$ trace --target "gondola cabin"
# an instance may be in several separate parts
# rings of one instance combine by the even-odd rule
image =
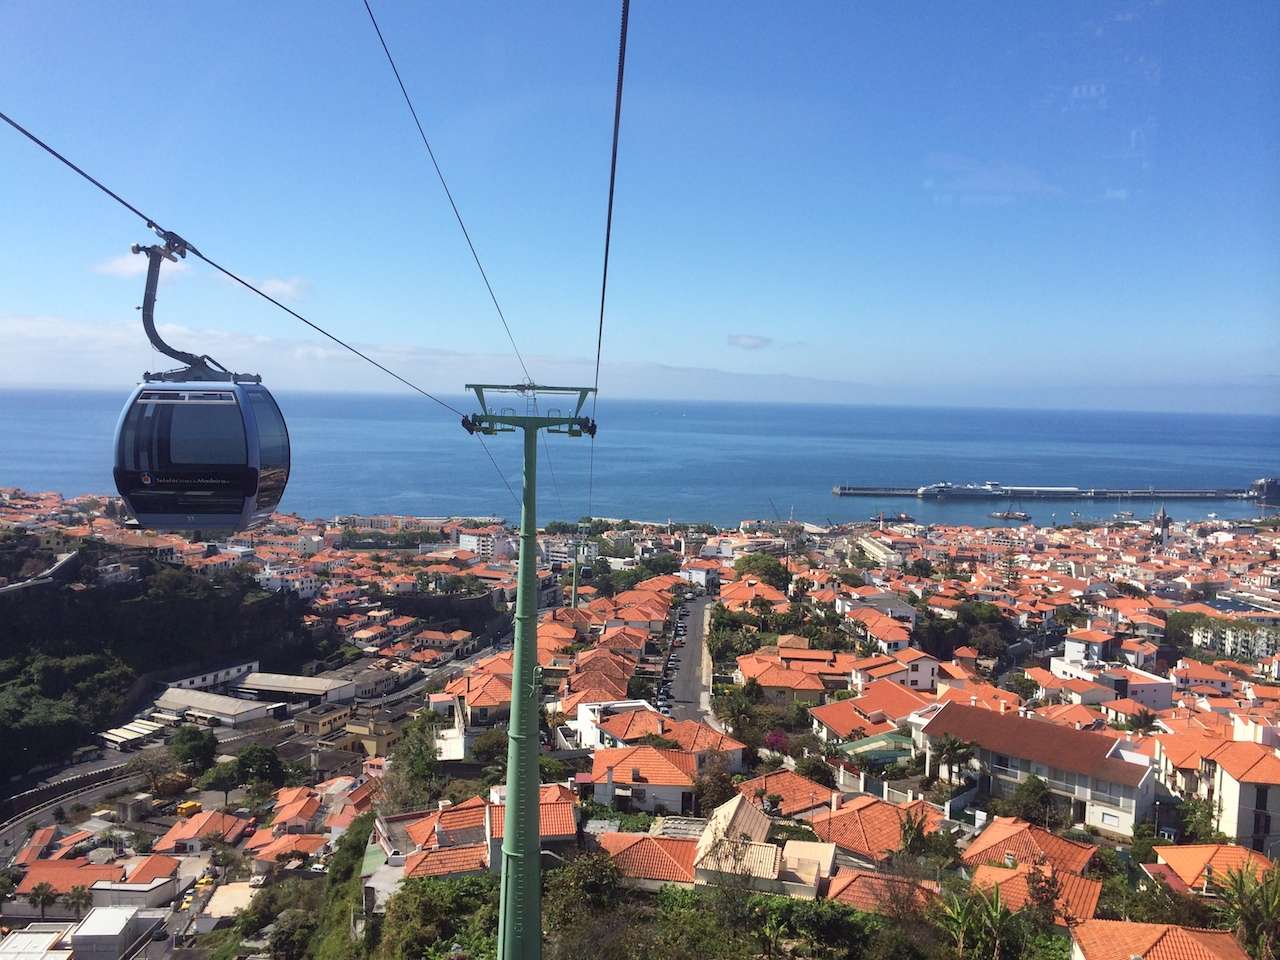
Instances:
[[[284,418],[269,391],[258,382],[161,382],[146,382],[136,388],[120,418],[116,431],[114,476],[118,491],[140,527],[166,530],[235,531],[265,523],[281,500],[290,473],[290,442]]]

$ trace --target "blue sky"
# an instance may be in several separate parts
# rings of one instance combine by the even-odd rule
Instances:
[[[1275,3],[690,4],[636,0],[632,14],[602,389],[615,395],[1280,412],[1280,61],[1274,56],[1280,9]],[[19,3],[0,6],[0,105],[172,229],[428,388],[455,394],[468,379],[518,379],[519,372],[359,1],[326,4],[74,5]],[[374,6],[534,377],[547,382],[591,379],[619,12],[612,4],[383,3]],[[142,225],[6,128],[0,131],[0,343],[0,383],[127,383],[157,364],[135,320],[142,282],[127,246],[147,239]],[[196,263],[166,282],[158,314],[177,340],[286,386],[322,389],[399,389]]]

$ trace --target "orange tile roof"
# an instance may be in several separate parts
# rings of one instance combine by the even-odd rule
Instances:
[[[871,723],[859,712],[852,699],[843,699],[808,708],[809,715],[829,729],[838,737],[849,738],[855,730],[861,729],[866,734]]]
[[[914,881],[906,878],[841,867],[830,880],[827,897],[867,913],[882,913],[886,906],[899,902],[914,902],[917,907],[925,907],[938,896],[940,888],[937,883],[930,881]]]
[[[1200,960],[1249,960],[1248,955],[1229,932],[1197,929],[1166,924],[1153,924],[1114,920],[1087,920],[1072,929],[1072,939],[1081,960]]]
[[[449,683],[445,688],[445,692],[460,697],[472,708],[498,706],[511,703],[511,684],[509,678],[496,673],[479,672],[477,664],[477,671],[457,678]]]
[[[1082,873],[1097,850],[1095,846],[1062,838],[1018,818],[997,816],[988,825],[973,841],[962,855],[963,862],[973,865],[988,863],[1006,865],[1006,854],[1012,854],[1018,864],[1034,864],[1044,862],[1063,872]]]
[[[601,848],[608,854],[624,877],[657,881],[692,883],[694,879],[694,862],[699,841],[692,839],[681,839],[632,833],[604,833],[597,838]]]
[[[1270,749],[1260,744],[1248,741],[1228,741],[1209,753],[1206,758],[1215,762],[1236,781],[1280,786],[1280,758]]]
[[[118,864],[98,865],[91,864],[84,857],[54,861],[38,860],[28,864],[26,872],[14,893],[20,898],[40,883],[49,883],[58,894],[66,894],[75,886],[91,887],[97,881],[119,882],[125,875],[124,867]]]
[[[1232,872],[1250,871],[1258,877],[1272,866],[1271,861],[1261,853],[1233,844],[1187,844],[1160,846],[1155,849],[1158,863],[1167,864],[1178,878],[1189,888],[1200,888],[1208,878],[1222,879]]]
[[[15,857],[15,864],[21,866],[29,864],[37,860],[56,837],[57,828],[52,826],[37,829]]]
[[[287,833],[274,838],[271,842],[257,849],[254,858],[261,861],[274,862],[301,857],[309,857],[324,848],[328,841],[327,836],[318,834],[303,834]]]
[[[754,804],[761,805],[761,800],[756,796],[766,797],[776,795],[781,797],[780,811],[782,816],[789,817],[797,813],[827,805],[831,802],[832,789],[786,769],[781,769],[738,783],[738,791]]]
[[[704,723],[694,720],[667,721],[662,736],[679,744],[682,750],[697,754],[709,752],[736,751],[745,749],[746,745],[730,736],[716,730]]]
[[[159,854],[151,854],[139,862],[128,875],[127,882],[133,884],[147,884],[156,879],[175,875],[180,863],[179,859]]]
[[[638,740],[648,735],[662,735],[664,717],[656,711],[644,709],[637,709],[614,714],[599,723],[600,730],[622,741]]]
[[[922,802],[900,806],[869,796],[859,796],[835,811],[826,810],[814,815],[809,824],[821,841],[834,843],[842,849],[869,861],[881,861],[902,847],[901,827],[909,812],[913,815],[924,814],[926,833],[936,833],[943,818],[934,808]]]
[[[774,664],[755,676],[755,680],[761,687],[781,689],[817,691],[825,690],[823,683],[818,677],[802,671],[789,669]]]
[[[404,876],[408,878],[419,877],[435,877],[485,872],[489,865],[489,845],[485,843],[472,844],[418,851],[409,855],[405,861]]]
[[[539,803],[539,819],[540,837],[544,839],[571,838],[576,836],[577,829],[576,808],[574,801],[566,799],[556,799],[548,802],[544,801]],[[495,839],[501,839],[505,834],[505,805],[495,804],[490,807],[490,836]]]
[[[176,843],[184,841],[199,840],[213,833],[228,843],[236,843],[249,827],[249,821],[216,811],[205,811],[185,820],[178,820],[153,847],[153,851],[160,852],[174,849]]]
[[[923,728],[928,737],[939,738],[948,734],[994,752],[1027,759],[1072,772],[1085,774],[1132,786],[1138,785],[1148,773],[1148,767],[1108,755],[1115,748],[1116,738],[1106,734],[1074,729],[1033,719],[976,708],[956,701],[945,705]]]
[[[696,768],[696,757],[684,751],[661,749],[643,745],[639,746],[597,750],[592,757],[592,780],[596,783],[605,783],[609,770],[613,770],[614,783],[646,785],[692,786]]]
[[[1102,882],[1064,871],[1054,871],[1049,868],[1059,885],[1059,893],[1055,900],[1055,917],[1065,925],[1094,917],[1102,888]],[[1032,901],[1031,874],[1038,868],[1030,864],[1022,864],[1012,868],[987,863],[977,866],[971,879],[972,885],[979,889],[999,888],[1002,901],[1013,911],[1020,910]]]
[[[92,831],[81,830],[59,839],[57,847],[51,855],[50,859],[63,859],[70,856],[77,845],[95,836]]]
[[[318,813],[321,803],[320,799],[317,795],[309,793],[284,804],[277,804],[273,822],[282,823],[292,820],[310,821]]]

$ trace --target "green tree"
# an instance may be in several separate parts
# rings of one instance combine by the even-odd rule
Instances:
[[[383,923],[381,940],[374,955],[379,960],[399,960],[403,958],[444,958],[455,941],[464,947],[464,954],[478,957],[493,956],[492,940],[497,921],[497,884],[492,876],[449,879],[416,878],[405,881],[388,903]]]
[[[92,906],[92,895],[86,886],[80,885],[75,885],[63,897],[64,904],[74,912],[75,917],[78,921],[87,909]]]
[[[224,792],[224,806],[229,805],[229,793],[240,785],[240,766],[239,761],[216,764],[208,769],[201,777],[198,782],[199,787],[204,790]]]
[[[212,765],[217,754],[219,745],[217,737],[213,730],[190,725],[184,725],[177,728],[170,741],[170,751],[178,764],[191,767],[196,774],[201,773]]]
[[[155,842],[153,837],[146,833],[139,831],[135,831],[130,834],[129,839],[129,846],[137,855],[145,855],[150,853]]]
[[[543,916],[545,925],[551,930],[564,929],[575,921],[583,911],[599,911],[612,905],[618,899],[621,888],[621,877],[617,866],[607,854],[587,854],[572,859],[546,875],[543,901]]]
[[[431,710],[421,710],[405,728],[399,741],[392,752],[392,762],[383,780],[383,807],[386,812],[400,812],[413,809],[420,809],[435,802],[446,788],[445,780],[441,772],[436,743],[436,728],[439,718]],[[498,738],[492,736],[488,742],[496,746]]]
[[[737,790],[723,756],[717,753],[709,757],[695,778],[694,789],[698,810],[701,816],[709,816],[713,810],[737,795]]]
[[[1232,870],[1218,883],[1218,913],[1222,923],[1232,929],[1238,939],[1254,960],[1275,960],[1280,954],[1280,871],[1271,867],[1260,877],[1250,870]]]
[[[472,743],[472,753],[476,762],[482,765],[487,765],[498,762],[505,763],[507,757],[509,740],[507,730],[503,728],[495,728],[480,734]]]
[[[274,960],[302,960],[307,956],[309,943],[317,927],[317,920],[314,914],[305,910],[295,908],[283,910],[275,920],[269,940],[271,954]]]
[[[1194,797],[1184,800],[1177,809],[1182,820],[1183,831],[1188,842],[1195,843],[1227,843],[1230,839],[1217,829],[1217,816],[1213,801]]]
[[[1016,694],[1024,701],[1035,699],[1040,686],[1023,673],[1010,673],[1003,681],[1004,688]]]
[[[829,788],[835,788],[835,778],[832,769],[819,756],[808,756],[796,761],[795,772],[799,775]]]
[[[1167,845],[1169,841],[1157,836],[1155,825],[1148,820],[1135,825],[1133,836],[1133,843],[1130,853],[1130,857],[1133,862],[1139,864],[1155,863],[1156,859],[1155,847]]]
[[[993,811],[1003,815],[1017,817],[1047,829],[1052,829],[1059,819],[1058,803],[1045,782],[1033,773],[1018,785],[1011,797],[1006,800],[995,801],[991,804]]]
[[[54,905],[59,898],[57,893],[52,885],[46,881],[41,881],[33,886],[26,895],[26,899],[29,904],[39,910],[41,921],[45,919],[47,908]]]
[[[160,780],[176,768],[173,759],[166,751],[159,749],[148,749],[137,753],[126,763],[125,772],[129,774],[139,774],[146,778],[149,790],[154,793],[158,793]]]
[[[275,749],[259,744],[251,744],[240,751],[237,757],[238,783],[267,782],[276,787],[283,786],[285,779],[285,769]]]
[[[747,554],[737,559],[734,564],[735,571],[740,578],[753,577],[780,590],[785,590],[790,582],[791,575],[784,565],[775,558],[766,554]]]

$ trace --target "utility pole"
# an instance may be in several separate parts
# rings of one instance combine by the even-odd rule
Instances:
[[[514,385],[468,384],[466,388],[475,393],[481,412],[462,418],[462,426],[470,433],[489,434],[524,431],[523,481],[512,677],[512,699],[508,732],[508,754],[500,890],[500,912],[497,960],[539,960],[541,953],[539,779],[538,758],[538,715],[541,705],[541,672],[537,665],[537,529],[536,510],[537,442],[539,430],[572,436],[595,435],[596,424],[581,413],[593,388],[541,387],[531,383]],[[534,405],[537,394],[559,396],[574,405],[571,415],[551,407],[539,416]],[[516,395],[525,401],[525,411],[519,414],[513,406],[491,410],[485,395]]]

